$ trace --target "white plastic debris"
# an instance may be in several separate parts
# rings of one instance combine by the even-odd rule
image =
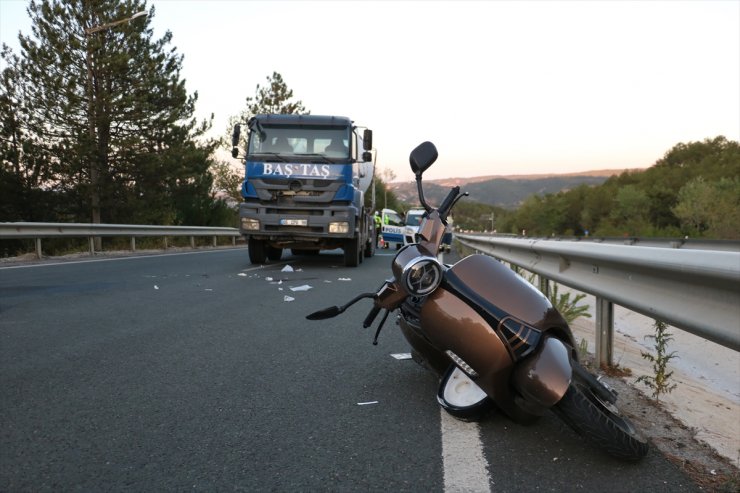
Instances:
[[[300,285],[302,286],[292,287],[291,286],[290,290],[296,292],[303,291],[307,291],[313,288],[309,285]]]
[[[247,274],[242,272],[243,273],[239,273],[238,276],[245,277],[247,277]]]
[[[157,290],[159,290],[159,287],[156,285],[154,285],[154,289]]]
[[[210,288],[206,288],[205,291],[212,291],[214,290]]]
[[[282,272],[293,272],[294,270],[290,265],[286,265],[281,271]]]
[[[410,353],[392,353],[391,356],[396,359],[399,360],[404,360],[411,359],[412,357]]]
[[[369,405],[378,404],[378,401],[370,401],[366,402],[358,402],[357,406],[358,405],[360,406]]]
[[[272,282],[273,280],[273,278],[271,277],[265,277],[265,280],[269,282]]]
[[[351,281],[351,278],[338,278],[338,281]]]
[[[284,302],[291,302],[295,300],[296,299],[290,296],[285,295],[284,298]]]

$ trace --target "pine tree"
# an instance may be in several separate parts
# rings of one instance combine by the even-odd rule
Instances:
[[[246,97],[246,107],[240,114],[230,117],[226,134],[222,144],[230,150],[232,146],[231,137],[235,123],[245,123],[253,116],[260,114],[309,114],[301,100],[293,101],[293,90],[288,88],[287,84],[278,72],[274,72],[271,76],[266,77],[267,84],[263,86],[256,84],[255,95]],[[242,133],[242,139],[246,139],[246,135]],[[244,141],[240,146],[245,145]]]
[[[3,54],[21,92],[17,97],[17,105],[22,111],[22,128],[15,133],[23,138],[22,147],[32,142],[35,154],[49,157],[43,163],[43,180],[35,185],[65,196],[66,213],[71,220],[99,222],[135,222],[169,224],[190,221],[193,216],[190,203],[183,211],[183,196],[192,197],[192,203],[204,202],[204,208],[209,209],[211,177],[207,167],[214,143],[200,139],[211,124],[193,119],[197,93],[188,94],[180,75],[183,59],[170,45],[173,35],[168,31],[161,39],[155,40],[149,24],[154,13],[143,0],[31,0],[28,9],[32,22],[32,35],[20,35],[21,55],[17,58],[6,50]],[[29,172],[37,156],[23,153],[18,167]]]

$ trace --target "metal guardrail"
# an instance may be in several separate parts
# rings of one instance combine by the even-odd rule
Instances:
[[[23,222],[0,222],[0,240],[7,239],[34,239],[36,246],[36,254],[38,258],[42,257],[41,238],[72,237],[89,237],[90,254],[95,255],[94,238],[99,237],[131,237],[131,250],[136,251],[136,237],[155,237],[160,236],[164,238],[164,248],[167,248],[167,237],[190,237],[191,244],[194,248],[194,238],[201,236],[213,236],[213,246],[217,246],[217,237],[222,236],[232,237],[232,244],[240,236],[239,229],[224,227],[163,226],[79,223],[45,223]]]
[[[580,291],[594,295],[596,299],[596,357],[599,364],[611,364],[613,332],[613,303],[658,320],[740,352],[740,242],[724,242],[711,249],[709,242],[702,248],[680,249],[681,240],[658,242],[651,242],[651,246],[635,246],[634,240],[622,245],[591,242],[542,239],[525,239],[467,234],[455,234],[456,238],[464,245]]]

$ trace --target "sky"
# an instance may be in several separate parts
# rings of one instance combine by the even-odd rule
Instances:
[[[602,169],[644,168],[653,164],[678,142],[699,141],[721,135],[740,141],[740,0],[624,1],[429,1],[147,0],[156,10],[149,20],[158,39],[168,30],[173,34],[172,46],[184,56],[182,76],[190,93],[198,91],[197,115],[203,119],[214,113],[213,135],[225,135],[228,118],[245,108],[245,99],[276,70],[312,114],[344,115],[373,130],[379,169],[392,169],[397,181],[414,179],[408,164],[409,151],[424,140],[435,142],[440,158],[424,177],[437,178],[573,172]],[[27,0],[0,0],[0,41],[18,51],[17,33],[30,34],[30,21],[26,13]]]

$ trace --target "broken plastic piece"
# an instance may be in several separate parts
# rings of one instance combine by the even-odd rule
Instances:
[[[412,357],[410,353],[392,353],[391,356],[396,359],[399,360],[404,360],[411,359]]]

